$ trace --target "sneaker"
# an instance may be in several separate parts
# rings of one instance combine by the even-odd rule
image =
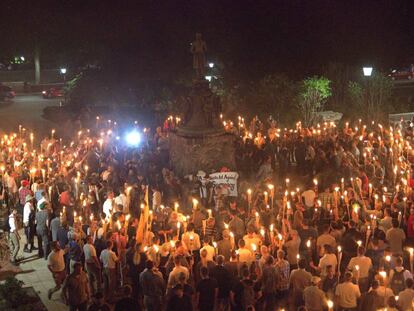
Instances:
[[[38,250],[38,248],[33,246],[31,249],[32,250]]]
[[[23,250],[23,252],[27,253],[31,253],[31,250],[26,248],[26,249]]]

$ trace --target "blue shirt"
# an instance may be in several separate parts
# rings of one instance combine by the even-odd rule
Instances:
[[[68,240],[68,230],[62,227],[59,227],[57,233],[57,241],[59,241],[60,247],[63,249],[67,245],[69,241]]]
[[[73,240],[69,242],[69,253],[70,259],[75,261],[80,262],[81,260],[82,250],[80,246],[76,241]]]

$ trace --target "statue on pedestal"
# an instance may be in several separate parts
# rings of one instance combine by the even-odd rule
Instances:
[[[219,117],[221,110],[220,99],[210,90],[209,83],[205,78],[206,62],[205,52],[207,50],[205,41],[203,41],[200,33],[196,33],[196,40],[191,45],[191,52],[193,55],[193,68],[195,69],[196,79],[193,80],[193,85],[190,92],[184,101],[184,107],[183,112],[184,116],[183,121],[177,130],[183,134],[198,136],[203,136],[210,133],[223,133],[224,129],[220,122]]]
[[[190,91],[187,96],[181,98],[182,106],[183,120],[177,128],[177,131],[169,136],[170,156],[171,164],[177,174],[183,176],[188,174],[192,174],[200,170],[208,171],[215,170],[225,167],[232,169],[236,169],[234,143],[236,138],[233,134],[226,133],[220,119],[221,107],[220,98],[210,90],[210,82],[205,79],[206,69],[206,59],[205,54],[207,49],[205,41],[203,41],[200,33],[197,33],[195,41],[191,45],[191,52],[193,56],[193,66],[196,76],[194,80]]]
[[[198,80],[200,78],[204,79],[205,73],[206,64],[205,53],[207,50],[206,42],[203,39],[202,41],[202,37],[201,33],[196,33],[196,39],[191,44],[191,52],[193,55],[193,68],[195,69]]]

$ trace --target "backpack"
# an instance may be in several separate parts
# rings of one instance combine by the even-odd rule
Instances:
[[[391,282],[390,281],[390,286],[393,291],[395,295],[397,295],[402,291],[405,289],[405,284],[404,273],[405,269],[404,269],[399,272],[395,269],[394,270],[393,268],[394,272]]]
[[[244,281],[242,281],[243,290],[241,302],[242,302],[242,307],[243,305],[246,309],[249,306],[253,305],[254,307],[255,301],[255,293],[253,288],[253,284],[249,284],[248,282]]]

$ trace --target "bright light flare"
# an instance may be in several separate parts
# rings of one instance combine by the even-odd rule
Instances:
[[[135,131],[130,131],[126,136],[126,141],[128,145],[137,147],[141,141],[141,134],[139,132]]]

